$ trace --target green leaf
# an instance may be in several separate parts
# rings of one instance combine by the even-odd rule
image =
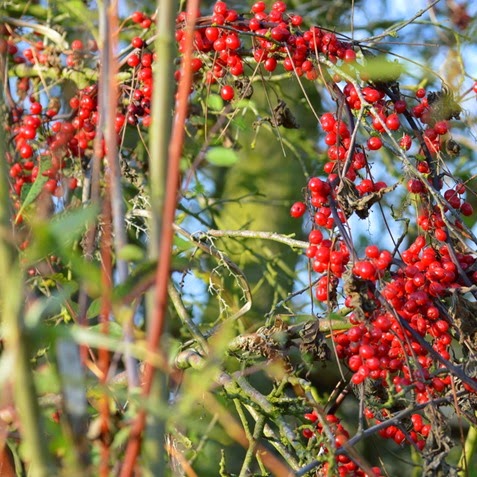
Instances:
[[[93,206],[87,206],[65,211],[60,214],[56,215],[49,225],[51,234],[63,244],[81,237],[87,226],[91,224],[97,217],[97,208]]]
[[[173,241],[174,246],[177,250],[178,251],[185,251],[190,249],[194,247],[192,242],[181,237],[175,236],[174,239],[174,243]]]
[[[27,190],[26,196],[23,199],[22,205],[17,215],[17,220],[23,213],[28,206],[33,203],[40,194],[42,192],[44,184],[48,181],[47,177],[42,173],[51,168],[51,160],[43,158],[40,162],[40,165],[37,177],[31,186]]]
[[[100,298],[96,298],[98,299],[93,300],[89,307],[88,306],[87,315],[87,319],[96,318],[99,314],[101,309],[102,299]]]
[[[206,154],[206,158],[209,163],[217,166],[224,167],[229,167],[235,164],[238,160],[238,155],[234,150],[218,146],[220,147],[213,147],[208,150]]]
[[[108,337],[112,338],[121,339],[123,335],[123,331],[122,326],[118,323],[114,321],[110,321],[107,323],[108,331]],[[100,334],[103,334],[103,322],[98,324],[90,327],[89,329]]]
[[[88,31],[93,35],[97,41],[99,37],[98,30],[95,24],[97,17],[95,9],[91,9],[81,0],[69,0],[65,1],[58,1],[58,8],[65,13],[67,13],[73,21],[78,23],[78,25],[82,25],[87,27]]]
[[[382,56],[371,58],[367,57],[366,62],[361,71],[361,77],[366,77],[367,80],[378,82],[396,81],[404,71],[404,66],[395,61],[390,61],[386,58]]]
[[[141,261],[144,257],[144,250],[137,246],[132,244],[127,244],[119,250],[118,255],[118,259],[130,262],[136,262]]]

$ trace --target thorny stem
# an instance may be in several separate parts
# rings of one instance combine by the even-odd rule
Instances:
[[[203,353],[206,354],[208,350],[208,346],[207,342],[205,338],[198,327],[193,321],[190,317],[182,301],[181,296],[173,283],[169,283],[168,288],[169,296],[174,307],[181,320],[187,327],[192,335],[198,343]]]

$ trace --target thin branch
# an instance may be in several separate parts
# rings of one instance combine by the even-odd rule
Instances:
[[[420,17],[429,10],[433,8],[441,0],[435,0],[432,2],[423,9],[419,10],[414,16],[407,20],[391,27],[387,29],[382,33],[378,35],[362,39],[357,42],[359,43],[373,43],[379,40],[388,36],[394,36],[396,33],[415,21],[416,19]]]
[[[273,232],[242,230],[214,230],[212,229],[207,231],[194,233],[192,235],[197,241],[207,236],[216,237],[231,237],[248,238],[269,240],[285,244],[291,247],[305,249],[309,247],[309,243],[307,242],[294,239],[289,236],[283,235]]]

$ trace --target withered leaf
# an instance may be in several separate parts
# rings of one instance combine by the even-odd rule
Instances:
[[[298,129],[299,125],[295,117],[287,105],[284,101],[280,100],[277,105],[272,112],[271,124],[276,127],[281,126],[287,129]]]
[[[344,213],[348,218],[354,211],[358,216],[359,218],[364,219],[368,217],[371,206],[382,198],[384,194],[393,190],[396,188],[397,184],[383,188],[378,191],[366,194],[365,196],[360,196],[353,182],[346,178],[342,178],[340,187],[337,194],[338,201]]]

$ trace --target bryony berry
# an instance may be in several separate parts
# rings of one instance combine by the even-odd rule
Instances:
[[[231,101],[234,97],[235,93],[233,87],[229,85],[225,85],[221,87],[220,94],[223,100],[226,101]]]
[[[306,205],[302,202],[295,202],[292,206],[290,210],[290,215],[294,218],[298,218],[303,216],[306,211]]]
[[[367,142],[368,148],[371,150],[379,150],[382,146],[382,140],[378,137],[370,137]]]

